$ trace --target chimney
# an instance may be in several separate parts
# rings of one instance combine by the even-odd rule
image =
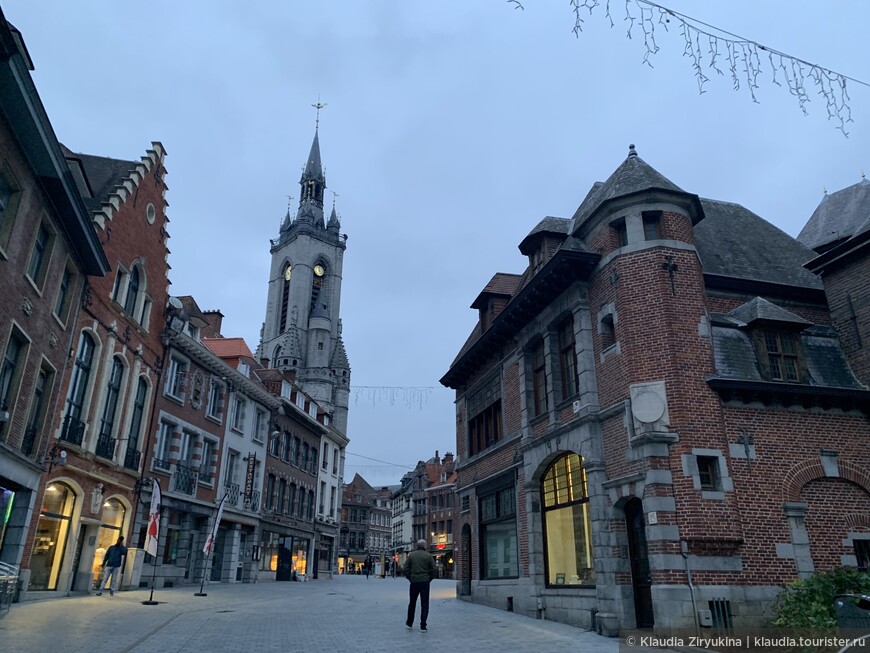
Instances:
[[[436,465],[440,464],[439,450],[435,450],[434,461],[434,462]]]
[[[209,310],[203,312],[204,316],[208,323],[208,327],[203,330],[203,337],[223,337],[221,334],[222,320],[224,316],[219,310]]]

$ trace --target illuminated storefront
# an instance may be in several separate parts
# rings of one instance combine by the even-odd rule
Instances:
[[[49,485],[46,490],[38,522],[30,564],[31,575],[28,590],[56,590],[70,531],[71,522],[76,498],[71,488],[63,483],[56,482]]]
[[[119,536],[123,534],[123,528],[127,509],[116,499],[110,499],[103,504],[102,519],[92,569],[92,574],[94,586],[98,584],[101,574],[101,569],[106,549],[116,543]]]

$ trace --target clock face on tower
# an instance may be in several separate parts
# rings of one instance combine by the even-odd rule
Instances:
[[[292,274],[292,269],[290,265],[288,265],[285,270],[284,273],[284,277],[285,281],[290,281]]]
[[[324,269],[322,265],[318,264],[314,266],[314,274],[318,277],[322,277],[324,274]]]

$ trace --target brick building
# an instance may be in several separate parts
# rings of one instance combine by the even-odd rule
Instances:
[[[40,508],[30,530],[31,549],[21,563],[28,571],[27,592],[88,592],[99,577],[103,553],[121,535],[129,537],[136,505],[136,485],[158,381],[162,354],[163,308],[167,299],[167,266],[164,150],[158,142],[136,162],[65,152],[66,159],[112,269],[106,276],[90,276],[76,317],[69,361],[60,384],[57,406],[52,417],[54,434],[47,473],[42,478],[36,506]]]
[[[31,78],[32,64],[20,33],[9,25],[0,9],[0,298],[0,434],[0,567],[3,573],[17,574],[22,561],[28,566],[34,539],[27,534],[38,519],[41,504],[40,477],[51,456],[59,390],[63,377],[69,373],[69,350],[75,346],[78,330],[77,318],[89,275],[93,280],[109,272],[109,265],[64,155]],[[53,585],[64,580],[56,573],[45,580]],[[22,580],[26,588],[30,575],[25,569]],[[60,451],[54,451],[61,463]]]
[[[803,267],[815,253],[740,205],[702,198],[681,189],[639,158],[632,145],[627,158],[604,183],[595,183],[571,219],[545,217],[518,246],[529,262],[523,274],[496,274],[472,304],[480,319],[441,382],[456,390],[459,516],[455,520],[458,590],[467,600],[615,634],[619,627],[693,626],[696,618],[719,626],[759,624],[782,584],[817,570],[858,563],[870,540],[870,450],[867,445],[870,394],[853,374],[843,350],[856,360],[855,351],[837,338],[835,301],[829,309],[822,280]],[[828,269],[834,286],[834,261],[817,261],[815,267]]]

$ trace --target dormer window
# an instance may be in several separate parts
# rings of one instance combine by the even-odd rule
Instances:
[[[763,335],[766,352],[768,370],[771,380],[795,383],[800,383],[800,372],[797,337],[795,333],[787,331],[765,330]]]
[[[533,251],[530,256],[530,264],[532,271],[536,272],[542,267],[543,263],[543,254],[541,248],[538,248]]]

